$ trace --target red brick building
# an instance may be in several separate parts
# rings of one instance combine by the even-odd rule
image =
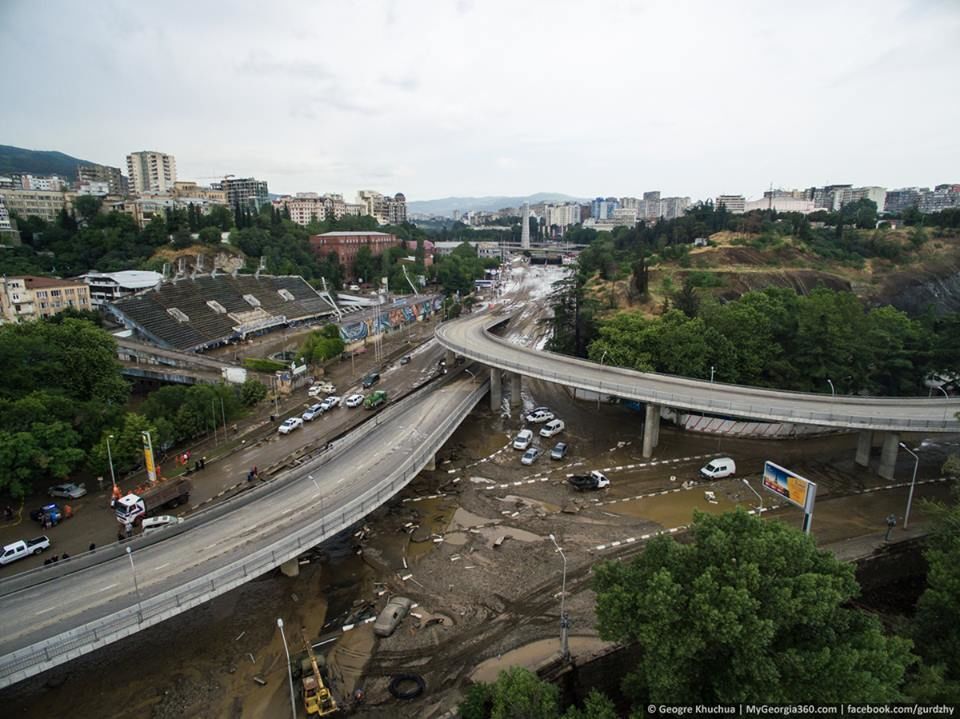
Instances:
[[[353,277],[354,261],[357,253],[361,247],[366,246],[370,248],[372,256],[379,257],[387,250],[393,247],[401,246],[401,240],[392,234],[370,231],[346,231],[344,232],[332,232],[311,236],[309,241],[312,249],[319,258],[326,258],[331,252],[335,252],[338,256],[340,263],[346,268],[348,276]]]

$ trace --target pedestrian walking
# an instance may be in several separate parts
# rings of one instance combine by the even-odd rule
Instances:
[[[201,470],[205,468],[206,458],[206,456],[202,456],[200,460],[200,468]]]
[[[892,530],[896,527],[897,519],[895,514],[892,513],[886,517],[887,529],[884,541],[890,541],[890,537]]]
[[[91,542],[88,548],[88,551],[93,552],[96,548],[96,544]]]

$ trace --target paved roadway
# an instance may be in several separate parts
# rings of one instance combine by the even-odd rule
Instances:
[[[873,398],[799,393],[723,384],[599,365],[593,362],[520,346],[494,336],[487,329],[510,318],[508,309],[500,315],[485,313],[442,324],[435,329],[438,341],[447,349],[489,366],[589,391],[686,410],[772,421],[782,421],[845,428],[892,431],[959,432],[960,428],[956,415],[960,410],[960,398]]]
[[[291,472],[288,480],[279,477],[274,488],[264,486],[261,496],[193,530],[184,532],[134,551],[135,578],[128,557],[121,557],[4,596],[0,602],[0,624],[5,628],[0,644],[0,687],[108,643],[213,597],[257,576],[244,568],[241,578],[236,567],[250,565],[254,557],[262,559],[259,574],[339,531],[356,510],[367,513],[386,501],[417,474],[428,454],[438,449],[481,395],[481,387],[467,375],[410,397],[366,425],[359,441],[344,440],[345,447]],[[92,636],[74,642],[79,626],[100,620],[108,622],[123,614],[134,618],[124,631],[102,630],[90,647]],[[18,650],[74,645],[73,655],[57,657],[36,669],[37,655],[26,666],[22,652],[16,662],[10,654]],[[234,573],[231,583],[204,582],[186,599],[177,598],[174,609],[170,594],[188,583],[228,570]],[[139,604],[146,619],[140,627],[135,617]],[[289,542],[295,534],[302,538],[307,535],[302,546]],[[164,615],[160,617],[161,595],[165,596]]]

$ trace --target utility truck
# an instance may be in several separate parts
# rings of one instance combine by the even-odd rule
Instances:
[[[44,550],[50,547],[50,540],[45,536],[41,536],[33,539],[25,540],[20,540],[4,546],[2,554],[0,557],[0,565],[5,565],[32,554],[37,556]]]
[[[387,399],[387,392],[382,390],[377,390],[370,394],[364,401],[364,408],[370,410],[375,409],[386,403]]]
[[[114,500],[112,504],[118,522],[122,525],[134,525],[145,517],[158,514],[163,509],[188,503],[192,488],[192,484],[189,479],[180,478],[159,481],[144,488],[139,488],[133,492]]]

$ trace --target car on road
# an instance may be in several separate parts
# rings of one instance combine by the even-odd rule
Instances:
[[[558,460],[564,459],[568,451],[568,447],[567,443],[563,442],[558,442],[553,448],[550,453],[551,459]]]
[[[53,486],[48,491],[49,496],[62,498],[77,499],[87,494],[86,488],[84,484],[66,483]]]
[[[349,408],[354,408],[358,407],[362,405],[364,400],[364,395],[359,393],[355,393],[350,395],[344,400],[344,404]]]
[[[548,410],[542,409],[536,409],[526,416],[526,421],[532,423],[543,423],[554,419],[555,415]]]
[[[373,629],[375,635],[382,637],[387,637],[391,635],[412,607],[414,602],[411,599],[399,596],[394,596],[387,604],[376,619]]]
[[[291,417],[283,422],[278,429],[279,434],[288,434],[303,426],[303,419],[300,417]]]
[[[539,432],[540,436],[545,437],[551,437],[565,430],[565,423],[560,419],[553,419],[546,424]]]
[[[576,490],[581,491],[593,489],[603,489],[610,486],[610,481],[604,474],[596,470],[592,470],[588,475],[574,475],[568,478],[568,481]]]
[[[698,471],[702,478],[711,480],[720,479],[732,476],[736,473],[736,465],[733,459],[729,457],[720,457],[712,460]]]
[[[2,554],[0,554],[0,565],[5,565],[32,554],[38,556],[41,552],[50,547],[50,542],[47,536],[41,536],[27,540],[20,540],[3,546]]]
[[[304,421],[311,421],[323,414],[324,408],[322,404],[318,403],[310,406],[301,416]]]
[[[324,400],[321,404],[323,411],[328,411],[340,405],[341,401],[341,397],[335,395],[331,395]]]
[[[313,397],[317,397],[321,394],[331,394],[336,392],[336,387],[330,381],[312,384],[308,391],[308,396]]]
[[[529,448],[533,438],[533,432],[528,429],[523,429],[518,434],[513,441],[513,448],[519,450],[525,450]]]
[[[363,378],[362,383],[362,387],[365,389],[369,389],[380,380],[380,375],[376,372],[371,372]]]
[[[529,447],[522,456],[521,461],[522,465],[532,465],[542,454],[542,450],[536,447]]]
[[[171,515],[161,515],[154,517],[149,517],[142,520],[142,534],[147,535],[152,534],[165,528],[179,524],[183,522],[184,518]]]
[[[409,355],[404,355],[400,360],[400,365],[404,365],[408,364],[411,360],[411,356]]]

